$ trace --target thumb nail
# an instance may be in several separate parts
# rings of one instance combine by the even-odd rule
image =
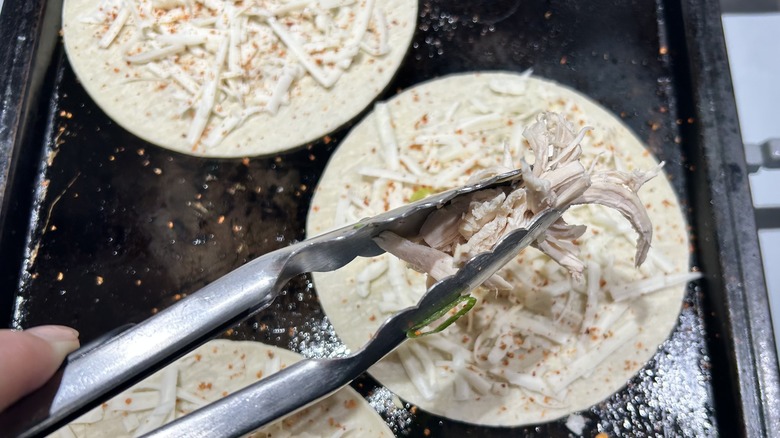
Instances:
[[[49,343],[56,352],[63,356],[73,351],[79,347],[79,343],[78,338],[79,334],[76,330],[69,327],[56,325],[46,325],[29,328],[23,332],[33,335],[42,339]]]

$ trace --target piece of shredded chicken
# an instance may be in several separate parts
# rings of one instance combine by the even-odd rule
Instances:
[[[451,275],[465,262],[476,255],[490,250],[507,234],[513,230],[528,226],[536,215],[550,208],[564,210],[571,206],[581,204],[600,204],[617,210],[629,221],[637,234],[635,265],[640,266],[646,258],[652,239],[652,224],[645,208],[636,193],[643,184],[657,175],[664,163],[651,170],[626,172],[616,170],[598,171],[587,169],[580,161],[582,153],[580,143],[590,127],[585,127],[578,131],[558,113],[544,112],[523,133],[533,151],[534,161],[532,165],[521,159],[522,183],[516,188],[495,188],[478,191],[456,200],[431,214],[426,220],[416,238],[407,239],[388,232],[383,233],[375,240],[381,248],[410,264],[413,269],[429,274],[429,284]],[[579,256],[577,240],[586,230],[585,226],[568,224],[562,217],[533,245],[564,267],[576,278],[582,277],[585,265]],[[502,164],[484,170],[475,175],[470,182],[511,171],[515,166],[507,152]],[[511,289],[511,284],[495,274],[484,286],[502,290]]]

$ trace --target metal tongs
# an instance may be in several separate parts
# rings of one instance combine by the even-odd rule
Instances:
[[[0,429],[11,436],[27,437],[45,435],[190,351],[235,323],[246,318],[268,305],[291,278],[302,273],[337,270],[358,256],[371,257],[384,253],[372,239],[382,232],[391,231],[402,236],[415,236],[430,213],[459,197],[482,189],[520,184],[520,171],[512,171],[475,184],[451,190],[264,255],[233,271],[150,318],[112,337],[83,347],[69,356],[57,376],[41,389],[0,414]],[[295,411],[334,392],[354,379],[402,343],[411,329],[430,319],[442,309],[481,284],[536,239],[561,216],[561,211],[551,210],[539,214],[529,228],[515,230],[503,238],[492,252],[480,254],[469,261],[454,275],[438,282],[427,291],[417,306],[400,311],[387,320],[374,336],[361,350],[344,358],[304,360],[159,429],[148,435],[158,437],[241,436]]]

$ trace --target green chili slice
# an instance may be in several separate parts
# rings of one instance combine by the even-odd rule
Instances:
[[[408,338],[416,338],[440,332],[445,329],[473,308],[477,301],[474,297],[467,295],[458,297],[458,298],[433,314],[420,323],[414,326],[406,332]],[[463,306],[458,312],[430,331],[423,332],[420,330],[430,323],[440,318],[452,309],[465,302]]]

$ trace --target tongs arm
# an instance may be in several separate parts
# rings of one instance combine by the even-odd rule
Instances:
[[[298,248],[292,246],[262,256],[208,285],[196,293],[186,297],[167,309],[129,329],[95,346],[87,346],[69,355],[58,379],[48,382],[55,394],[45,390],[36,392],[0,415],[0,429],[10,436],[37,436],[49,433],[64,421],[120,391],[174,360],[270,302],[278,289],[287,282],[291,271],[280,277],[276,273],[285,272],[285,265]]]
[[[534,242],[561,216],[561,211],[551,209],[539,214],[528,229],[518,229],[506,235],[492,251],[480,254],[469,261],[453,275],[438,282],[429,289],[416,306],[401,310],[386,321],[363,348],[348,357],[329,359],[310,359],[301,361],[160,428],[143,437],[147,438],[206,437],[215,436],[238,437],[251,432],[327,396],[346,385],[405,341],[410,330],[445,306],[479,286],[518,254],[521,250]]]
[[[357,256],[376,256],[383,252],[372,239],[383,231],[392,231],[402,236],[417,232],[430,213],[458,196],[491,187],[516,184],[520,177],[520,171],[513,171],[470,185],[450,190],[331,232],[264,255],[231,272],[141,323],[97,345],[84,348],[71,354],[57,376],[41,389],[0,414],[0,430],[7,436],[31,437],[45,435],[81,413],[156,371],[237,322],[268,305],[287,281],[296,275],[307,272],[328,271],[340,268]]]

